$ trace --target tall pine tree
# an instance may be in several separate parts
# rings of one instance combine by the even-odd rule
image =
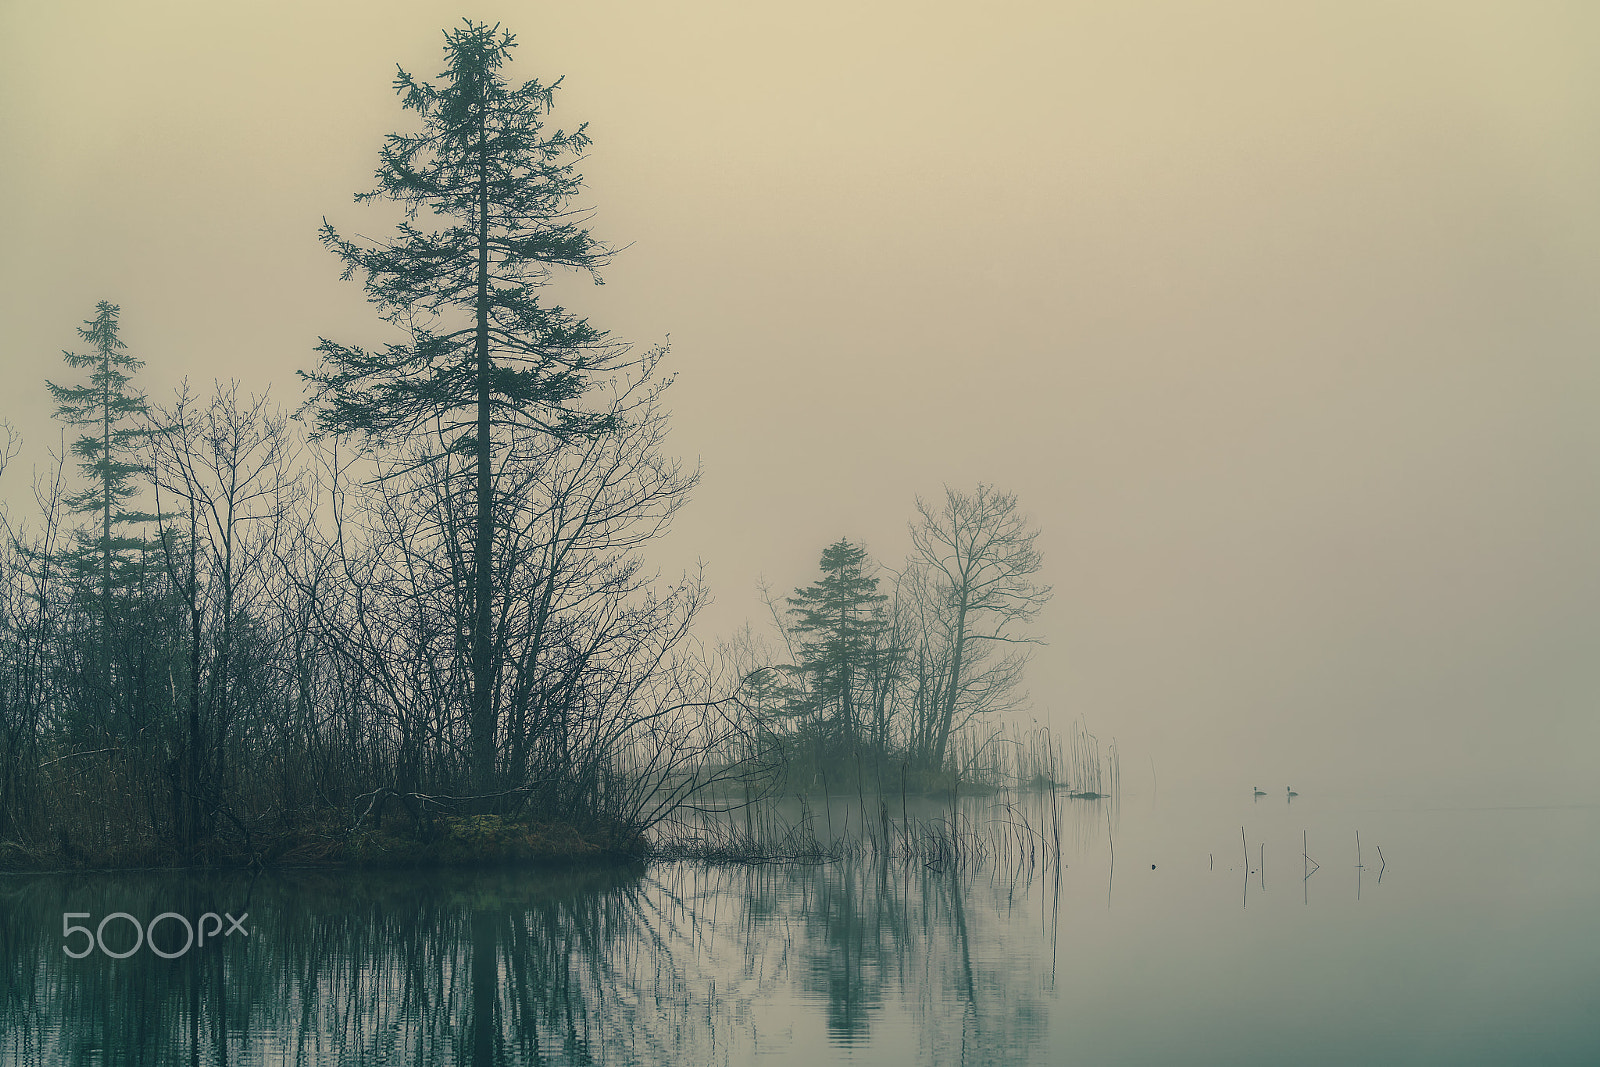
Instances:
[[[606,433],[612,420],[582,409],[581,399],[596,374],[616,372],[626,350],[578,317],[539,297],[557,267],[587,271],[595,280],[609,253],[585,228],[586,216],[572,204],[582,182],[574,167],[589,140],[585,128],[549,130],[546,123],[558,84],[533,80],[513,87],[501,72],[516,43],[509,31],[472,22],[445,34],[445,66],[438,84],[422,82],[400,69],[394,83],[403,107],[421,117],[420,132],[387,136],[373,190],[356,196],[358,202],[386,199],[405,205],[406,217],[390,240],[348,239],[325,222],[321,240],[345,262],[345,278],[361,272],[369,298],[406,337],[375,352],[322,339],[319,369],[304,373],[321,433],[356,434],[383,446],[433,437],[435,460],[451,453],[470,458],[471,482],[460,493],[473,501],[472,559],[465,592],[470,679],[467,715],[471,773],[481,792],[491,791],[495,778],[498,674],[492,644],[497,615],[493,584],[497,462],[504,460],[514,434],[543,433],[566,439]]]
[[[71,368],[91,370],[87,383],[68,387],[47,380],[46,384],[57,405],[55,416],[69,424],[93,428],[73,441],[72,449],[89,484],[65,502],[73,513],[96,515],[99,535],[81,533],[74,560],[80,572],[98,577],[103,641],[112,613],[112,597],[130,553],[146,548],[144,539],[117,535],[116,531],[126,523],[149,521],[154,516],[125,506],[139,491],[135,479],[147,469],[139,454],[148,432],[144,424],[147,408],[144,396],[131,388],[132,375],[145,364],[127,353],[119,334],[120,306],[103,301],[97,304],[95,316],[78,329],[79,337],[91,347],[89,354],[62,353]]]

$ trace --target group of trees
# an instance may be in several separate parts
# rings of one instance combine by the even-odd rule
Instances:
[[[79,428],[76,489],[65,456],[36,484],[40,521],[8,527],[0,553],[0,866],[10,851],[107,861],[249,856],[311,854],[330,829],[399,805],[424,827],[433,814],[529,813],[622,843],[678,801],[772,751],[803,740],[820,760],[844,752],[902,756],[939,770],[963,725],[1010,702],[1030,639],[1018,631],[1050,594],[1032,581],[1040,560],[1014,499],[985,486],[920,508],[907,565],[884,583],[860,547],[841,540],[823,553],[821,578],[775,609],[787,654],[757,658],[751,646],[731,696],[691,649],[690,626],[708,594],[696,574],[664,585],[638,552],[672,522],[700,475],[665,454],[664,347],[636,351],[548,299],[557,272],[597,275],[610,256],[575,205],[586,128],[551,130],[556,83],[509,84],[502,72],[516,42],[507,31],[469,22],[445,35],[445,67],[436,84],[399,72],[394,87],[421,129],[385,139],[374,189],[355,198],[398,202],[405,216],[388,240],[347,237],[326,221],[320,236],[390,325],[390,340],[373,348],[323,338],[299,421],[232,382],[151,404],[132,381],[143,364],[124,347],[118,305],[103,302],[79,332],[89,351],[65,356],[85,380],[47,385],[62,423]]]
[[[393,329],[390,341],[374,349],[323,339],[301,413],[308,435],[265,399],[219,383],[208,397],[183,387],[168,405],[150,404],[132,382],[142,363],[125,352],[116,305],[104,302],[80,332],[91,353],[66,357],[88,380],[50,387],[61,421],[86,429],[74,445],[82,487],[73,493],[64,461],[37,485],[42,521],[8,530],[0,587],[0,850],[249,854],[274,828],[396,799],[414,815],[522,810],[614,837],[635,833],[656,812],[658,785],[681,790],[685,770],[724,736],[702,667],[681,652],[705,588],[695,576],[664,587],[640,560],[639,546],[668,527],[699,474],[664,455],[663,348],[636,353],[544,296],[556,270],[597,273],[609,257],[574,204],[586,130],[554,131],[547,122],[558,83],[508,84],[502,70],[516,43],[507,31],[470,22],[445,35],[445,68],[436,84],[399,72],[395,89],[421,130],[386,138],[374,190],[356,198],[398,201],[406,215],[390,240],[348,239],[326,222],[321,235]]]
[[[842,539],[824,549],[820,561],[821,578],[780,602],[769,593],[766,598],[783,647],[776,650],[747,634],[728,648],[741,673],[743,697],[766,735],[820,770],[831,762],[865,756],[881,767],[885,761],[903,762],[929,773],[947,769],[953,737],[971,724],[1012,707],[1024,696],[1018,685],[1034,639],[1023,630],[1048,600],[1052,591],[1034,580],[1042,565],[1034,531],[1013,496],[981,483],[971,494],[946,487],[942,502],[916,501],[918,516],[910,525],[911,552],[901,569],[880,578],[864,547]]]

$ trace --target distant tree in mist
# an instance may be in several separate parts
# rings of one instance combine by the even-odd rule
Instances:
[[[939,693],[928,755],[934,767],[943,765],[952,731],[968,718],[1004,708],[1015,691],[1031,645],[1041,643],[1021,630],[1021,625],[1034,619],[1051,595],[1051,588],[1032,581],[1042,566],[1042,557],[1034,545],[1039,533],[1019,509],[1016,497],[980,483],[972,494],[946,488],[943,502],[916,501],[919,518],[909,525],[913,551],[907,564],[918,573],[919,591],[934,625],[926,629],[942,637]]]
[[[822,577],[787,599],[798,652],[796,666],[808,684],[796,697],[797,710],[815,723],[819,732],[830,731],[836,740],[852,748],[861,742],[861,709],[867,704],[869,655],[875,650],[875,640],[887,626],[882,609],[887,596],[877,592],[878,579],[869,574],[870,563],[865,548],[842,539],[823,550],[819,563]]]
[[[883,594],[865,549],[844,539],[824,549],[820,562],[821,578],[787,598],[787,611],[762,587],[784,649],[772,649],[748,630],[720,650],[735,673],[748,708],[781,745],[786,737],[809,736],[819,766],[832,757],[864,755],[879,763],[898,760],[936,774],[946,772],[953,738],[968,727],[1015,706],[1025,696],[1020,684],[1031,646],[1041,642],[1023,629],[1050,597],[1051,589],[1033,581],[1043,562],[1034,544],[1038,533],[1018,508],[1016,497],[981,483],[972,494],[946,488],[942,504],[917,499],[918,518],[910,524],[911,554]]]

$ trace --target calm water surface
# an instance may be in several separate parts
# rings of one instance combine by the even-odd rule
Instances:
[[[0,887],[0,1062],[7,1064],[824,1064],[1595,1064],[1600,1051],[1600,806],[1425,798],[1251,797],[1125,796],[1121,803],[1075,801],[1060,806],[1064,868],[993,856],[982,866],[865,863],[727,868],[668,863],[623,872],[228,876],[2,876]],[[62,936],[66,912],[92,928],[110,913],[244,916],[243,928],[165,960],[143,945],[121,960],[96,949],[77,960],[87,935]],[[125,953],[136,943],[132,922],[116,918],[101,931],[105,950]],[[995,800],[964,799],[962,814],[981,830],[995,817]],[[163,919],[154,946],[174,954],[185,944],[181,922]],[[1032,801],[1031,822],[1048,826],[1049,806]],[[855,801],[834,800],[836,826]]]

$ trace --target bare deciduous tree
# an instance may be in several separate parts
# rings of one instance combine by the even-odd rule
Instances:
[[[240,403],[237,382],[215,383],[210,401],[201,402],[184,382],[172,405],[153,413],[150,441],[158,513],[163,491],[183,502],[188,528],[186,537],[162,521],[161,544],[166,571],[188,607],[190,644],[187,722],[183,778],[188,800],[185,837],[191,849],[202,828],[201,798],[213,810],[223,802],[216,785],[224,778],[222,762],[239,703],[235,648],[252,614],[262,616],[273,542],[284,535],[284,518],[298,492],[294,450],[286,413],[272,409],[265,395]],[[212,617],[210,664],[202,683],[205,638],[201,620],[208,611]],[[203,555],[205,588],[200,588]]]
[[[1025,646],[1043,643],[1020,632],[1021,624],[1031,621],[1051,596],[1051,588],[1032,581],[1043,565],[1035,544],[1038,532],[1018,509],[1016,497],[980,483],[971,495],[946,487],[943,503],[915,501],[920,518],[909,525],[913,550],[907,566],[918,571],[923,610],[934,615],[928,621],[947,635],[944,656],[929,683],[938,686],[936,710],[925,755],[933,768],[943,766],[951,733],[964,719],[1003,707],[1016,686],[1029,651]]]
[[[380,465],[372,478],[342,477],[318,565],[301,579],[305,587],[333,575],[314,602],[318,638],[336,652],[363,690],[375,773],[385,777],[379,791],[442,808],[522,808],[581,827],[641,828],[672,805],[658,802],[705,783],[710,749],[721,743],[732,720],[715,710],[688,628],[709,594],[697,573],[665,585],[637,551],[666,530],[698,479],[698,472],[663,454],[667,417],[657,401],[665,383],[652,377],[665,349],[647,355],[639,375],[617,384],[604,413],[612,432],[558,441],[543,433],[507,434],[493,503],[495,619],[487,679],[491,727],[459,714],[476,681],[471,621],[475,592],[476,499],[471,461],[447,452],[419,465],[425,448]],[[477,745],[486,734],[493,743],[493,792],[483,793]]]

